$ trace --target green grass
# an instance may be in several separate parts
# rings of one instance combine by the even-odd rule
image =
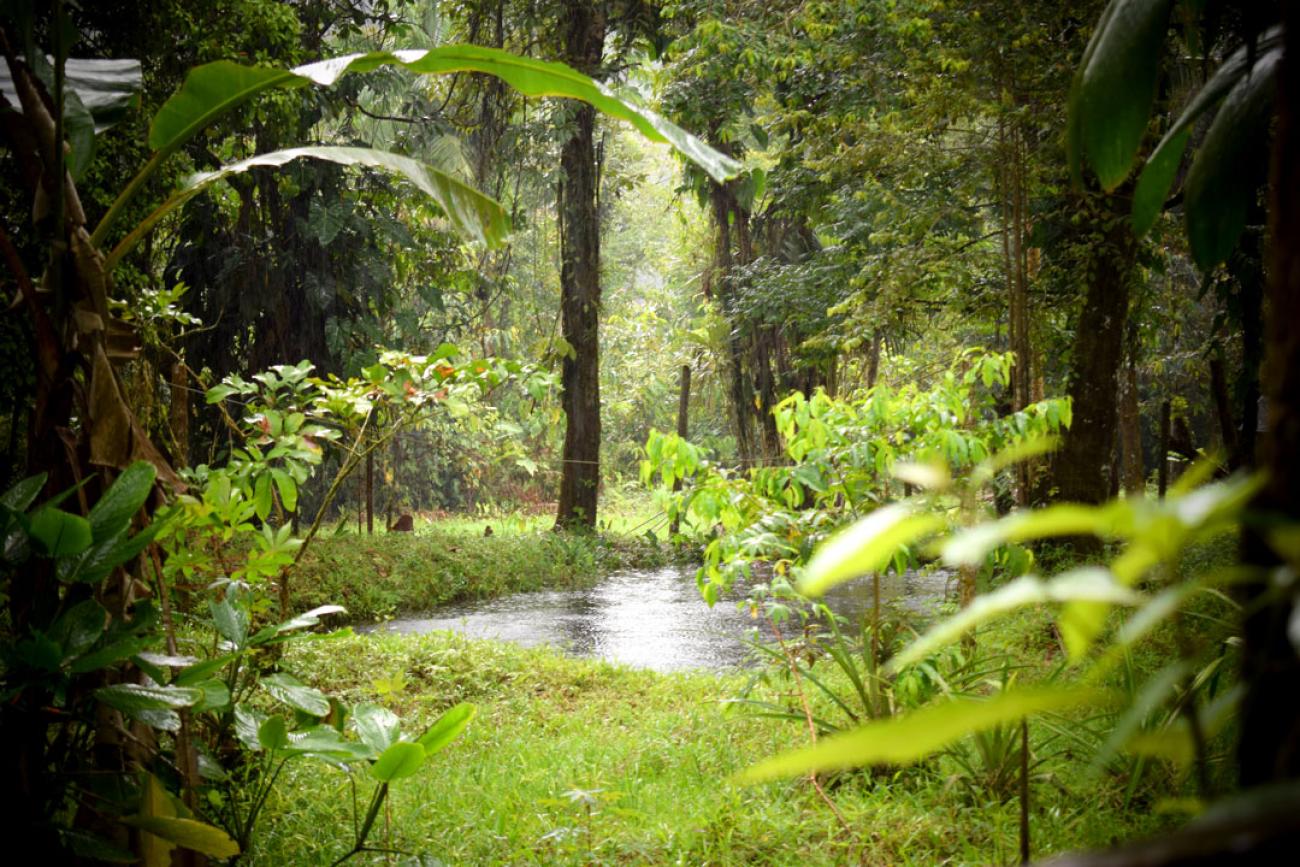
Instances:
[[[507,525],[485,538],[480,521],[463,520],[422,526],[416,533],[382,533],[371,536],[351,534],[323,537],[314,542],[291,579],[293,606],[299,611],[325,604],[343,604],[354,622],[369,622],[402,613],[425,611],[444,604],[543,589],[585,587],[617,569],[651,567],[664,564],[675,554],[666,546],[644,539],[605,535],[562,534]]]
[[[659,674],[564,657],[557,652],[468,639],[443,633],[423,636],[357,636],[296,644],[285,658],[286,668],[346,700],[386,700],[416,732],[457,701],[475,701],[480,713],[466,735],[417,775],[395,785],[387,834],[381,827],[372,843],[432,854],[449,864],[870,864],[1012,863],[1017,855],[1017,803],[980,803],[954,782],[956,766],[941,758],[879,778],[866,774],[841,776],[827,787],[852,829],[846,832],[805,780],[748,787],[732,783],[731,775],[764,757],[804,742],[806,733],[797,725],[749,717],[724,701],[739,692],[746,674]],[[328,864],[351,844],[347,776],[322,764],[303,759],[286,770],[248,863]],[[1034,787],[1033,835],[1035,856],[1107,843],[1161,827],[1162,818],[1121,807],[1121,779],[1087,777],[1081,760],[1058,754],[1048,766],[1049,777]]]

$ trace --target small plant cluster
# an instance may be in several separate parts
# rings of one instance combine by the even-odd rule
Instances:
[[[699,573],[700,588],[710,605],[756,562],[772,563],[778,575],[806,562],[817,545],[848,519],[860,517],[910,489],[912,482],[895,477],[896,465],[943,462],[956,479],[964,478],[994,454],[1021,443],[1057,433],[1072,422],[1068,399],[1047,399],[1005,416],[997,412],[997,393],[1008,386],[1013,354],[967,350],[933,388],[924,391],[910,385],[895,389],[882,385],[840,400],[820,391],[810,397],[795,392],[772,410],[785,447],[781,460],[772,465],[733,470],[708,459],[698,447],[675,435],[651,431],[641,469],[642,481],[649,486],[658,477],[660,502],[670,518],[692,529],[704,546],[704,564]],[[910,551],[897,550],[899,568],[911,561]]]

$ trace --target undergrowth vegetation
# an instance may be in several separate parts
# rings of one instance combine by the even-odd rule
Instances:
[[[458,701],[474,701],[480,713],[459,743],[394,795],[394,815],[404,818],[376,835],[405,850],[435,853],[446,863],[841,864],[1005,863],[1015,858],[1017,818],[1015,806],[962,784],[963,767],[947,755],[883,775],[860,772],[838,775],[828,785],[852,832],[845,833],[811,788],[799,782],[741,786],[731,778],[760,757],[800,744],[805,732],[745,713],[735,702],[749,674],[663,674],[565,657],[557,652],[436,633],[422,636],[359,636],[295,644],[284,662],[303,677],[349,701],[380,700],[415,723],[430,720]],[[1171,820],[1149,809],[1124,809],[1121,781],[1087,776],[1068,751],[1043,744],[1038,815],[1049,818],[1036,845],[1042,853],[1106,844],[1117,834],[1128,836],[1158,829]],[[314,863],[346,842],[342,805],[347,793],[345,775],[303,765],[288,769],[274,797],[264,837],[247,855],[248,864]],[[989,639],[1022,650],[1019,663],[1042,665],[1035,656],[1049,619],[1028,614],[998,627]],[[773,701],[786,701],[787,689],[775,683],[756,692]],[[835,682],[825,659],[816,668]]]
[[[662,565],[677,555],[672,549],[643,537],[556,534],[544,531],[500,532],[485,536],[474,522],[460,528],[429,527],[418,533],[392,533],[370,536],[344,535],[319,539],[298,566],[293,605],[302,611],[324,604],[342,604],[353,621],[372,621],[401,613],[416,612],[455,602],[493,598],[510,593],[589,586],[604,575],[622,568],[642,568]]]

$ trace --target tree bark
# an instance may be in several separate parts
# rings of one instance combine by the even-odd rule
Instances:
[[[1263,384],[1268,401],[1266,429],[1259,443],[1261,462],[1268,472],[1266,486],[1253,504],[1256,511],[1294,526],[1300,519],[1300,385],[1300,163],[1293,157],[1300,147],[1300,1],[1283,3],[1285,46],[1276,99],[1277,121],[1272,153],[1270,225],[1269,314]],[[1288,624],[1293,623],[1297,604],[1294,592],[1279,592],[1261,577],[1274,571],[1279,561],[1259,523],[1248,524],[1242,543],[1246,561],[1259,568],[1260,582],[1243,588],[1245,618],[1242,675],[1247,688],[1240,711],[1241,730],[1237,753],[1240,784],[1250,786],[1300,778],[1300,657],[1288,635]]]
[[[186,367],[182,361],[173,361],[170,373],[170,400],[169,425],[174,444],[175,453],[173,457],[178,466],[189,466],[190,425],[190,403]]]
[[[1120,408],[1120,422],[1122,447],[1123,489],[1129,496],[1142,496],[1145,490],[1145,474],[1141,438],[1141,423],[1136,355],[1137,351],[1136,341],[1130,340],[1128,350]]]
[[[1000,200],[1001,236],[1005,277],[1008,289],[1008,328],[1009,348],[1015,357],[1010,376],[1011,408],[1013,412],[1021,411],[1031,404],[1032,358],[1029,333],[1028,266],[1026,237],[1028,233],[1028,201],[1026,171],[1026,150],[1023,133],[1018,122],[1004,116],[999,117],[997,159],[994,177]],[[1033,465],[1023,460],[1016,465],[1016,503],[1022,507],[1028,504],[1031,492]],[[1002,89],[1016,99],[1014,77],[1008,74]]]
[[[601,431],[599,383],[600,241],[598,204],[599,186],[594,136],[595,110],[587,103],[570,103],[572,129],[561,149],[561,160],[564,184],[561,212],[561,299],[563,336],[574,351],[561,362],[562,405],[567,417],[556,528],[594,528],[596,521]],[[603,10],[591,2],[569,3],[565,40],[565,62],[589,76],[597,76],[604,47],[606,24]]]
[[[374,519],[374,475],[373,450],[366,453],[365,464],[365,497],[366,529],[367,535],[373,535]]]
[[[1242,274],[1239,278],[1241,289],[1239,300],[1242,312],[1242,370],[1237,386],[1240,425],[1235,458],[1239,466],[1256,467],[1261,387],[1261,369],[1264,359],[1263,313],[1264,277],[1261,271]]]
[[[1222,356],[1217,355],[1209,361],[1211,394],[1219,427],[1224,451],[1227,458],[1229,469],[1235,470],[1241,467],[1240,459],[1241,456],[1236,426],[1231,408],[1231,402]]]
[[[682,365],[680,372],[679,400],[676,431],[679,438],[684,440],[688,438],[689,410],[691,379],[691,368],[687,365]],[[670,523],[669,530],[670,537],[674,536],[679,532],[680,526],[678,518],[674,518]],[[674,478],[672,489],[675,493],[681,489],[682,482],[680,478]]]
[[[1168,454],[1170,448],[1171,434],[1171,405],[1168,399],[1162,402],[1161,409],[1157,466],[1158,472],[1157,480],[1158,498],[1164,499],[1168,486],[1169,468]]]
[[[770,461],[779,457],[782,451],[780,439],[772,409],[777,401],[774,376],[772,370],[772,358],[775,340],[774,329],[769,325],[758,325],[753,336],[756,398],[754,405],[758,418],[758,427],[761,434],[764,457]]]
[[[1073,420],[1056,463],[1056,479],[1062,500],[1098,504],[1107,498],[1117,421],[1118,374],[1121,364],[1136,244],[1127,219],[1118,212],[1124,208],[1119,196],[1097,197],[1084,205],[1092,211],[1092,219],[1085,220],[1084,231],[1101,235],[1101,242],[1092,246],[1085,265],[1086,294],[1074,341],[1068,390],[1073,402]]]
[[[868,389],[873,388],[876,384],[878,378],[882,339],[878,329],[872,335],[868,352],[866,378],[866,385]]]
[[[728,329],[727,346],[728,394],[738,457],[743,465],[750,465],[756,456],[753,432],[752,388],[745,374],[744,348],[739,317],[735,309],[733,280],[732,221],[744,218],[737,208],[727,185],[713,184],[711,188],[713,215],[716,231],[713,268],[719,307]]]

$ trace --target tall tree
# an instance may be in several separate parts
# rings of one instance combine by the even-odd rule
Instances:
[[[601,299],[599,185],[594,109],[585,103],[570,103],[569,133],[561,148],[562,188],[560,212],[561,234],[561,309],[563,336],[570,348],[562,362],[562,404],[566,417],[562,472],[556,527],[595,527],[597,505],[601,431],[599,377],[599,320]],[[563,60],[586,75],[598,78],[605,44],[607,24],[605,4],[584,0],[568,4],[564,30]]]
[[[1124,358],[1126,326],[1137,244],[1120,202],[1128,199],[1098,194],[1082,194],[1078,199],[1083,241],[1078,245],[1085,290],[1084,302],[1075,332],[1068,389],[1073,402],[1073,421],[1057,459],[1055,477],[1062,499],[1097,504],[1110,497],[1110,478],[1119,421],[1118,404],[1120,366]]]

